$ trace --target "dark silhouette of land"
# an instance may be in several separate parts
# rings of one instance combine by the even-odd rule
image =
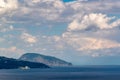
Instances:
[[[15,59],[3,57],[0,57],[0,69],[17,69],[21,67],[26,67],[26,66],[30,68],[49,68],[49,66],[45,65],[47,64],[33,62],[25,61]]]

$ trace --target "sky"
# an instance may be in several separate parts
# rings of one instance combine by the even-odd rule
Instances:
[[[120,62],[120,36],[119,38],[120,30],[120,1],[118,0],[65,0],[0,0],[0,56],[4,56],[12,58],[19,58],[22,54],[27,53],[38,53],[46,55],[54,56],[72,63],[76,65],[120,65],[119,60]]]

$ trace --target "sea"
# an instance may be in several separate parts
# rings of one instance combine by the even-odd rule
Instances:
[[[0,80],[120,80],[120,66],[113,65],[103,66],[93,65],[95,66],[90,66],[86,65],[88,66],[79,66],[63,67],[53,67],[45,69],[30,69],[26,70],[16,69],[10,69],[8,70],[4,69],[0,70]]]

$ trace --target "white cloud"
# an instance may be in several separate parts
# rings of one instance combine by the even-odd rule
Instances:
[[[118,43],[118,42],[107,39],[101,38],[97,38],[90,36],[89,37],[85,36],[84,37],[84,32],[83,35],[78,34],[80,33],[75,33],[69,32],[68,33],[64,33],[62,37],[62,40],[75,49],[79,51],[94,50],[104,49],[111,48],[120,47],[120,43]]]
[[[23,33],[21,36],[21,39],[25,40],[23,41],[33,44],[31,43],[36,43],[37,42],[37,38],[36,37],[31,35],[27,33]]]
[[[61,13],[64,11],[65,7],[64,3],[62,1],[58,0],[24,0],[24,3],[28,5],[29,6],[23,5],[25,7],[21,8],[21,11],[27,12],[27,14],[31,15],[32,20],[33,19],[37,18],[38,19],[43,19],[40,21],[46,20],[50,20],[50,21],[58,19]],[[23,16],[25,16],[25,14],[23,12]],[[34,12],[36,13],[31,13],[31,11]],[[27,17],[29,18],[31,16],[26,16]],[[21,4],[22,6],[22,3]]]
[[[78,0],[74,2],[64,3],[60,0],[5,0],[0,0],[0,18],[0,23],[3,23],[0,27],[0,32],[5,35],[6,40],[11,40],[10,45],[14,45],[15,44],[21,48],[23,48],[27,51],[29,52],[33,51],[38,52],[43,51],[43,53],[51,54],[52,53],[58,53],[63,52],[63,54],[65,54],[70,51],[81,54],[82,51],[89,51],[91,55],[95,56],[99,56],[99,51],[97,50],[102,50],[104,55],[104,49],[109,49],[113,48],[120,47],[120,43],[116,40],[108,39],[114,36],[120,37],[115,32],[113,36],[113,33],[108,29],[112,29],[116,27],[119,27],[120,23],[120,22],[119,18],[118,21],[114,16],[112,17],[108,17],[106,13],[112,14],[113,13],[120,13],[119,8],[120,1],[108,1],[108,2],[104,0],[103,2],[91,1],[92,2],[89,1],[81,2],[81,0]],[[63,24],[69,25],[66,31],[67,32],[64,32],[62,36],[60,36],[51,35],[52,31],[53,28],[50,28],[50,30],[44,30],[47,29],[46,25],[49,26],[49,25],[58,27],[59,24]],[[32,24],[32,26],[37,26],[33,24],[37,24],[40,27],[45,27],[45,29],[41,28],[37,28],[36,29],[40,29],[38,33],[37,31],[39,30],[36,30],[36,33],[27,33],[31,29],[36,27],[31,27]],[[13,52],[17,51],[17,47],[12,47],[6,49],[9,51]],[[4,24],[15,24],[16,27],[10,26],[5,27]],[[49,31],[50,31],[51,30],[50,37],[45,35],[49,35],[50,34],[44,32]],[[2,48],[0,49],[3,51],[7,50],[3,48]],[[91,54],[92,53],[94,53],[95,50],[98,54]],[[26,26],[30,26],[31,28],[30,29]],[[4,40],[0,39],[1,43]],[[12,37],[8,37],[9,34]],[[16,26],[16,23],[20,23],[18,24]],[[88,31],[83,31],[85,30],[90,30]],[[5,44],[8,46],[9,44]],[[42,35],[43,33],[45,36]],[[101,14],[104,13],[106,14]],[[57,35],[58,31],[56,34]],[[34,35],[37,34],[39,35]],[[83,53],[86,54],[88,53]]]
[[[82,38],[82,39],[80,39],[80,41],[77,42],[84,41],[85,42],[80,44],[82,46],[78,50],[99,50],[99,49],[115,48],[115,47],[120,47],[120,43],[114,42],[114,41],[106,40],[106,39],[96,39],[96,38],[88,38],[88,37],[87,38]],[[82,44],[82,45],[81,44]]]
[[[6,32],[11,31],[15,28],[11,25],[9,27],[8,25],[4,25],[0,24],[0,32]]]
[[[107,17],[107,15],[99,13],[100,14],[94,13],[90,13],[92,14],[86,15],[82,18],[78,19],[80,18],[78,18],[74,20],[73,21],[73,22],[69,24],[68,31],[72,31],[87,30],[92,30],[95,29],[93,30],[100,29],[109,29],[120,26],[120,20],[118,20],[111,22],[111,21],[116,18],[112,17]]]
[[[40,23],[41,25],[42,26],[46,24],[47,23],[48,25],[53,23],[60,22],[58,23],[66,22],[68,23],[78,17],[83,16],[83,13],[87,13],[87,14],[92,12],[96,12],[98,13],[103,12],[101,13],[106,13],[106,11],[110,13],[114,13],[115,11],[113,10],[116,10],[119,14],[119,11],[115,9],[120,7],[119,4],[118,6],[119,1],[113,1],[115,2],[107,1],[109,2],[105,1],[101,2],[102,1],[95,1],[89,2],[91,1],[85,1],[81,2],[81,0],[76,0],[78,1],[68,3],[64,3],[60,0],[23,0],[22,2],[18,0],[11,0],[3,1],[5,0],[0,0],[2,2],[0,2],[1,7],[0,10],[3,18],[5,16],[5,18],[9,21],[16,21],[16,23],[21,21],[34,24],[35,23]],[[9,12],[8,14],[4,14],[2,13],[7,13],[5,12]],[[5,15],[11,15],[9,17]],[[19,14],[20,13],[22,14]]]
[[[0,15],[3,14],[5,14],[7,12],[12,12],[10,11],[14,10],[18,8],[18,0],[0,0]]]

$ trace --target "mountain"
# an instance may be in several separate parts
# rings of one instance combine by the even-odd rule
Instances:
[[[42,63],[38,63],[26,61],[19,60],[10,58],[2,57],[0,57],[0,69],[15,69],[27,67],[32,68],[48,68],[50,67]]]
[[[55,57],[43,55],[35,53],[27,53],[23,55],[19,58],[21,60],[33,62],[38,62],[46,64],[50,66],[71,66],[72,64],[63,60],[59,59]]]

